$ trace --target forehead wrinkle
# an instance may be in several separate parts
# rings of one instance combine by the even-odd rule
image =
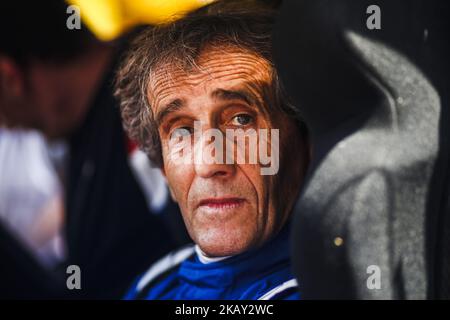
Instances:
[[[189,84],[195,84],[196,81],[203,80],[206,74],[211,76],[213,74],[221,76],[221,73],[236,72],[236,70],[247,70],[250,74],[262,76],[262,78],[269,77],[272,66],[266,59],[250,51],[241,49],[234,46],[223,46],[224,50],[216,48],[204,49],[198,58],[198,62],[192,70],[180,67],[175,63],[164,62],[153,72],[154,78],[159,79],[156,81],[165,80],[175,82],[174,78],[182,78]],[[166,84],[165,82],[160,84]]]
[[[209,81],[222,80],[229,82],[240,81],[244,83],[248,83],[255,82],[255,85],[260,82],[269,83],[272,76],[272,65],[264,58],[247,50],[238,49],[234,48],[222,50],[215,48],[208,50],[204,50],[197,59],[198,63],[196,67],[190,71],[177,66],[176,64],[165,63],[152,72],[149,83],[148,90],[148,97],[153,99],[155,108],[158,109],[158,105],[162,101],[175,93],[179,93],[184,86],[194,87]],[[262,92],[258,92],[253,86],[246,86],[255,94],[262,99]],[[235,83],[232,87],[236,87]]]
[[[205,69],[212,69],[216,68],[225,69],[233,69],[237,66],[244,68],[253,69],[266,76],[268,70],[272,67],[268,63],[263,60],[249,57],[231,57],[227,58],[212,59],[209,61],[204,63],[203,65]]]
[[[155,76],[156,80],[152,84],[153,87],[170,86],[174,86],[179,83],[181,83],[194,86],[208,80],[212,80],[224,77],[232,77],[234,74],[248,78],[252,77],[259,78],[266,78],[269,76],[269,72],[265,71],[261,71],[261,69],[251,65],[251,61],[249,59],[248,63],[237,63],[234,61],[230,64],[225,64],[221,63],[214,66],[210,66],[206,69],[198,72],[192,73],[177,71],[171,73],[168,71]]]
[[[183,75],[177,79],[163,79],[156,81],[155,86],[157,87],[154,91],[159,93],[168,89],[172,89],[174,91],[186,85],[193,87],[197,86],[207,81],[222,80],[230,82],[237,80],[242,80],[242,82],[251,81],[259,82],[260,81],[268,82],[268,77],[259,76],[259,74],[255,74],[255,69],[244,66],[236,66],[225,69],[214,70],[208,74],[200,73],[193,75]]]
[[[219,64],[208,66],[208,70],[212,70],[213,78],[230,77],[236,76],[244,78],[246,80],[254,79],[255,80],[264,80],[262,79],[270,80],[270,73],[266,65],[263,65],[259,67],[250,61],[244,63],[240,62],[230,61],[230,63],[226,62],[223,62]]]
[[[149,78],[147,93],[148,98],[151,105],[157,110],[160,102],[165,99],[171,95],[171,89],[178,88],[182,86],[182,84],[173,80],[175,75],[170,73],[169,70],[165,69],[158,68],[158,70],[153,71]]]
[[[246,103],[250,105],[254,105],[256,103],[255,98],[252,94],[247,92],[241,88],[235,88],[225,89],[219,88],[215,90],[211,93],[211,97],[223,100],[242,100],[246,102]]]
[[[265,58],[261,55],[254,52],[248,49],[238,47],[235,45],[224,45],[217,47],[211,45],[203,49],[198,59],[198,64],[204,66],[204,67],[220,65],[221,66],[226,66],[232,63],[237,63],[248,64],[256,67],[257,71],[267,70],[271,69],[272,64]]]

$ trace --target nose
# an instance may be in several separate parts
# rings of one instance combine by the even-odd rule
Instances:
[[[210,142],[210,136],[204,134],[196,143],[194,149],[195,154],[194,161],[195,172],[199,177],[206,178],[219,177],[224,178],[228,178],[234,175],[236,171],[235,164],[227,164],[225,153],[225,140],[221,143],[217,143],[219,137],[215,136],[214,142]]]
[[[197,175],[203,178],[221,177],[224,178],[230,177],[234,174],[235,170],[235,168],[234,164],[211,164],[203,162],[201,163],[195,163],[195,171]]]

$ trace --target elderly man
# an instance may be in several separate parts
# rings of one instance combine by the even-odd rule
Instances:
[[[271,31],[274,20],[274,12],[257,2],[239,1],[224,1],[215,3],[172,23],[145,30],[135,40],[117,75],[116,84],[116,95],[120,100],[125,128],[154,162],[159,164],[167,180],[172,197],[178,204],[188,231],[195,244],[183,248],[167,256],[154,265],[134,283],[126,299],[299,299],[297,280],[291,275],[289,252],[289,218],[305,172],[309,154],[305,126],[283,93],[271,56]],[[208,160],[204,150],[212,145],[211,153]],[[210,138],[206,133],[214,131]],[[249,132],[257,133],[250,137]]]

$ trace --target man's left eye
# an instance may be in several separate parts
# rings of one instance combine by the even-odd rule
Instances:
[[[232,124],[238,126],[243,126],[247,125],[253,121],[253,117],[247,114],[241,114],[234,116],[232,120]]]

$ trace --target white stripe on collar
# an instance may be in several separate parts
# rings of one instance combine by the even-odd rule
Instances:
[[[276,287],[272,289],[261,297],[257,299],[260,300],[269,300],[273,298],[276,295],[290,288],[299,286],[298,285],[298,283],[296,279],[295,278],[290,280],[289,280]]]
[[[194,250],[193,245],[189,245],[181,248],[181,249],[171,252],[151,266],[150,268],[139,281],[137,285],[137,292],[141,291],[147,284],[165,271],[179,264],[193,254]]]
[[[209,257],[202,251],[198,245],[195,245],[195,251],[200,262],[204,264],[207,264],[220,261],[228,258],[232,256],[216,257]]]

